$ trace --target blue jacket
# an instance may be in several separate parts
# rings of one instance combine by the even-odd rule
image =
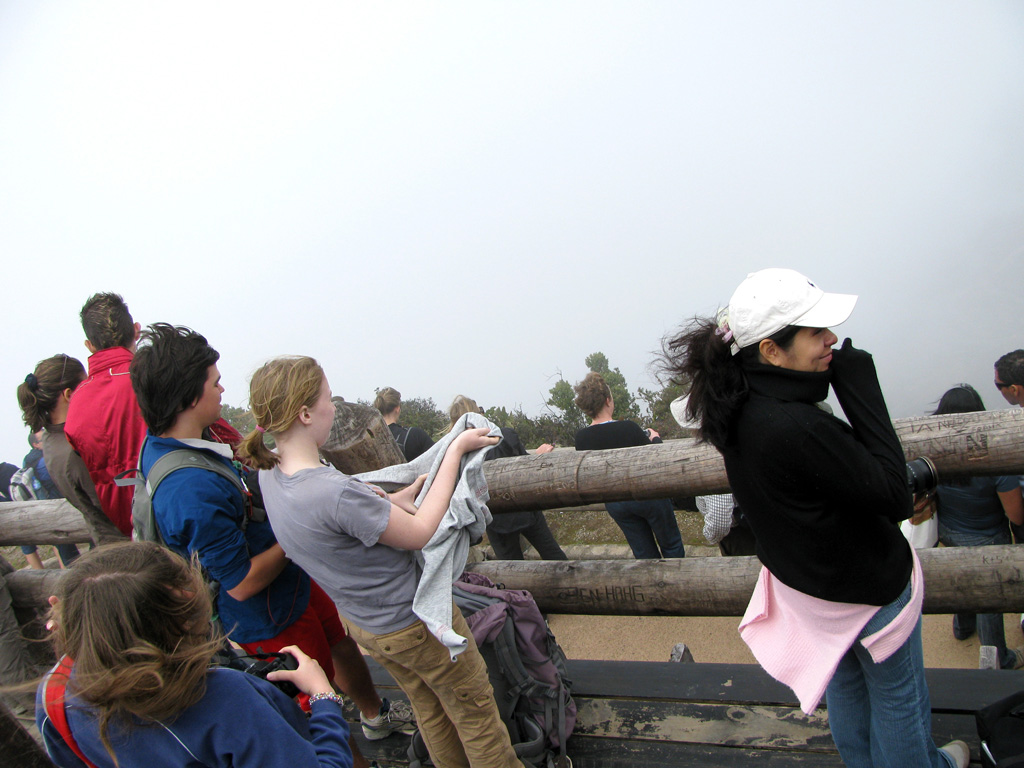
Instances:
[[[129,729],[112,721],[108,734],[121,768],[294,768],[304,766],[324,768],[351,768],[353,762],[347,742],[349,729],[337,702],[316,701],[308,721],[297,705],[273,685],[251,675],[231,669],[213,668],[207,673],[205,696],[167,723],[139,723]],[[65,710],[72,736],[85,756],[99,768],[114,768],[114,764],[100,739],[96,711],[69,695]],[[51,760],[61,768],[84,768],[84,764],[71,750],[46,714],[43,692],[47,677],[37,691],[36,721]]]
[[[187,468],[174,471],[161,482],[152,500],[154,516],[161,533],[170,548],[187,558],[195,552],[211,578],[220,583],[217,608],[225,630],[235,642],[250,643],[275,637],[299,618],[309,603],[310,579],[299,566],[290,562],[269,587],[246,601],[237,601],[226,593],[242,582],[250,568],[250,559],[271,547],[277,541],[269,521],[250,521],[243,532],[243,521],[246,516],[246,503],[238,489],[228,480],[207,469]],[[161,438],[148,434],[142,448],[141,461],[143,473],[147,474],[158,459],[172,450],[193,447],[171,438]],[[232,461],[211,450],[205,452],[231,467]]]

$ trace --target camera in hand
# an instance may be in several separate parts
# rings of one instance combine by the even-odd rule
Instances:
[[[298,668],[298,660],[290,654],[281,652],[271,653],[257,653],[249,654],[230,647],[225,647],[215,654],[213,662],[216,666],[222,666],[232,668],[261,678],[266,680],[268,673],[278,670],[294,670]],[[283,680],[269,682],[290,697],[298,696],[301,692],[292,682]]]
[[[914,495],[930,493],[934,491],[938,483],[938,474],[934,464],[928,457],[919,457],[906,463],[906,471],[908,487]]]

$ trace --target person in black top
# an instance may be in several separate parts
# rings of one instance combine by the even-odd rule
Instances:
[[[547,524],[544,513],[540,511],[506,513],[496,515],[487,527],[487,537],[497,560],[523,560],[524,556],[520,537],[525,538],[537,551],[542,560],[566,560],[567,556],[561,548]],[[500,427],[502,441],[486,452],[485,461],[516,456],[527,455],[527,451],[517,433],[512,428]],[[449,409],[450,430],[465,413],[484,413],[475,401],[463,395],[456,395]],[[550,452],[554,447],[549,444],[541,444],[534,453],[542,454]]]
[[[680,558],[686,556],[672,501],[668,499],[607,502],[605,506],[609,514],[622,531],[636,559]],[[576,451],[609,449],[647,445],[662,442],[657,432],[652,429],[645,430],[631,420],[613,420],[614,403],[610,389],[602,376],[592,371],[575,387],[577,405],[592,421],[591,426],[579,430],[574,438]]]
[[[373,405],[380,411],[391,433],[408,462],[416,458],[433,446],[434,442],[424,430],[418,427],[404,427],[398,424],[401,412],[401,393],[391,387],[384,387],[378,391]]]
[[[739,630],[758,660],[772,675],[795,688],[805,712],[814,707],[825,690],[831,731],[844,764],[852,768],[875,766],[967,766],[970,754],[964,742],[952,742],[939,751],[932,740],[930,703],[924,676],[920,620],[923,585],[915,554],[897,525],[914,511],[903,451],[891,423],[871,356],[846,340],[840,349],[832,349],[838,338],[827,327],[847,320],[858,297],[826,293],[803,275],[788,269],[767,269],[748,275],[716,318],[697,318],[664,344],[665,367],[675,381],[691,383],[685,417],[699,425],[699,437],[722,451],[731,488],[755,535],[757,555],[764,567]],[[849,425],[818,406],[832,386]]]

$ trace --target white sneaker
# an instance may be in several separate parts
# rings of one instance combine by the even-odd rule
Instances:
[[[411,706],[407,701],[401,700],[391,701],[384,697],[380,713],[372,719],[368,719],[361,716],[361,723],[364,736],[369,740],[378,740],[386,738],[396,732],[410,734],[416,730],[415,718]]]
[[[968,746],[964,741],[958,740],[954,740],[943,746],[941,750],[952,759],[953,765],[957,768],[968,768],[970,760],[970,751]]]

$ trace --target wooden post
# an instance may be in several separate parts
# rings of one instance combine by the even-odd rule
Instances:
[[[669,498],[727,492],[728,484],[721,455],[712,446],[685,439],[657,445],[590,452],[556,451],[545,454],[500,459],[486,463],[484,469],[490,493],[489,509],[494,513],[582,506],[590,503],[636,499]],[[903,419],[893,421],[908,460],[926,455],[935,463],[940,477],[962,477],[974,475],[1007,475],[1024,473],[1024,408],[996,411]]]
[[[8,586],[8,581],[13,575],[0,576],[0,686],[16,685],[33,679],[38,674],[14,612],[12,594]],[[34,697],[30,694],[7,694],[3,697],[9,701],[16,699],[27,708],[31,708]]]
[[[23,569],[6,576],[5,580],[11,596],[11,605],[16,609],[45,609],[48,604],[48,598],[56,593],[57,585],[66,572],[62,570],[50,569],[37,570]]]
[[[761,567],[756,557],[690,557],[666,560],[584,561],[487,561],[466,566],[511,589],[530,590],[543,612],[572,614],[613,615],[743,616]],[[1003,613],[1024,611],[1024,547],[1015,545],[918,550],[926,585],[923,612],[945,614],[960,612]]]
[[[327,461],[346,474],[355,474],[397,464],[405,463],[405,459],[378,410],[370,406],[347,402],[336,396],[333,401],[337,409],[331,432],[326,443],[321,448],[321,453]]]
[[[54,768],[54,764],[49,759],[45,751],[28,732],[2,700],[0,700],[0,749],[2,753],[3,765],[21,768]]]

